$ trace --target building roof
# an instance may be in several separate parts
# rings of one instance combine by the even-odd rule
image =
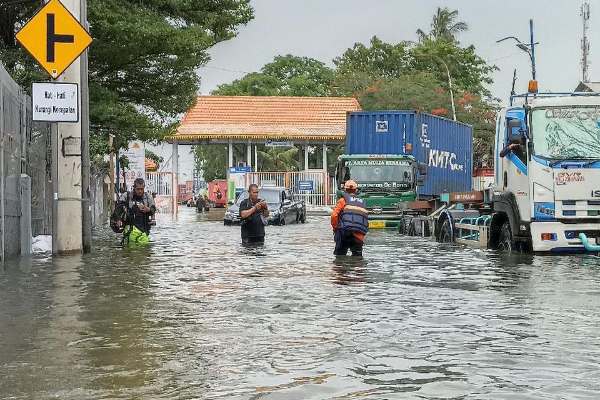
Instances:
[[[177,142],[204,139],[274,139],[341,140],[345,139],[346,123],[346,116],[348,112],[360,110],[360,105],[355,98],[327,97],[224,96],[198,96],[196,103],[185,115],[175,134],[170,139]]]
[[[150,172],[158,170],[157,169],[157,165],[151,160],[147,158],[145,158],[145,170]]]

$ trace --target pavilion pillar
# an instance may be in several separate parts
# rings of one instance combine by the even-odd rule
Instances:
[[[304,147],[304,170],[308,170],[309,168],[309,149],[308,142]]]
[[[233,146],[232,141],[233,140],[229,139],[228,148],[228,168],[234,166],[233,163]]]
[[[248,140],[247,147],[247,166],[251,166],[252,164],[252,144],[251,140]]]
[[[178,169],[179,165],[178,148],[178,142],[173,140],[172,147],[172,161],[171,159],[172,165],[172,211],[174,216],[176,216],[178,212],[179,181]]]
[[[325,176],[327,176],[328,169],[327,156],[327,145],[325,141],[323,142],[322,157],[322,166]]]
[[[256,144],[254,147],[254,162],[253,169],[254,167],[254,172],[258,172],[258,147]]]

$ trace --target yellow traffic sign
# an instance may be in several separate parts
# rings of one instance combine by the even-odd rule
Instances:
[[[81,54],[91,43],[92,39],[88,33],[77,20],[59,0],[50,0],[16,35],[16,39],[24,46],[45,70],[54,78],[60,76]]]

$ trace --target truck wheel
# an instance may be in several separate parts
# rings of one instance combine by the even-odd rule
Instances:
[[[446,219],[443,223],[440,230],[439,238],[439,242],[442,243],[453,243],[454,239],[451,228],[451,223],[449,219]]]
[[[505,222],[502,226],[500,233],[498,245],[498,250],[505,252],[510,252],[514,250],[514,245],[513,238],[509,223]]]

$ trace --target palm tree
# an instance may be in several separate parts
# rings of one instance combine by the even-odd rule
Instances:
[[[261,171],[289,171],[298,169],[299,162],[297,157],[299,151],[297,147],[292,147],[288,149],[270,147],[258,152],[258,155],[260,159]]]
[[[421,42],[427,40],[434,40],[443,39],[458,43],[456,39],[457,34],[468,30],[468,25],[463,21],[455,22],[459,12],[456,10],[451,11],[446,7],[442,10],[439,6],[431,24],[431,30],[428,35],[422,30],[418,28],[417,33]]]

